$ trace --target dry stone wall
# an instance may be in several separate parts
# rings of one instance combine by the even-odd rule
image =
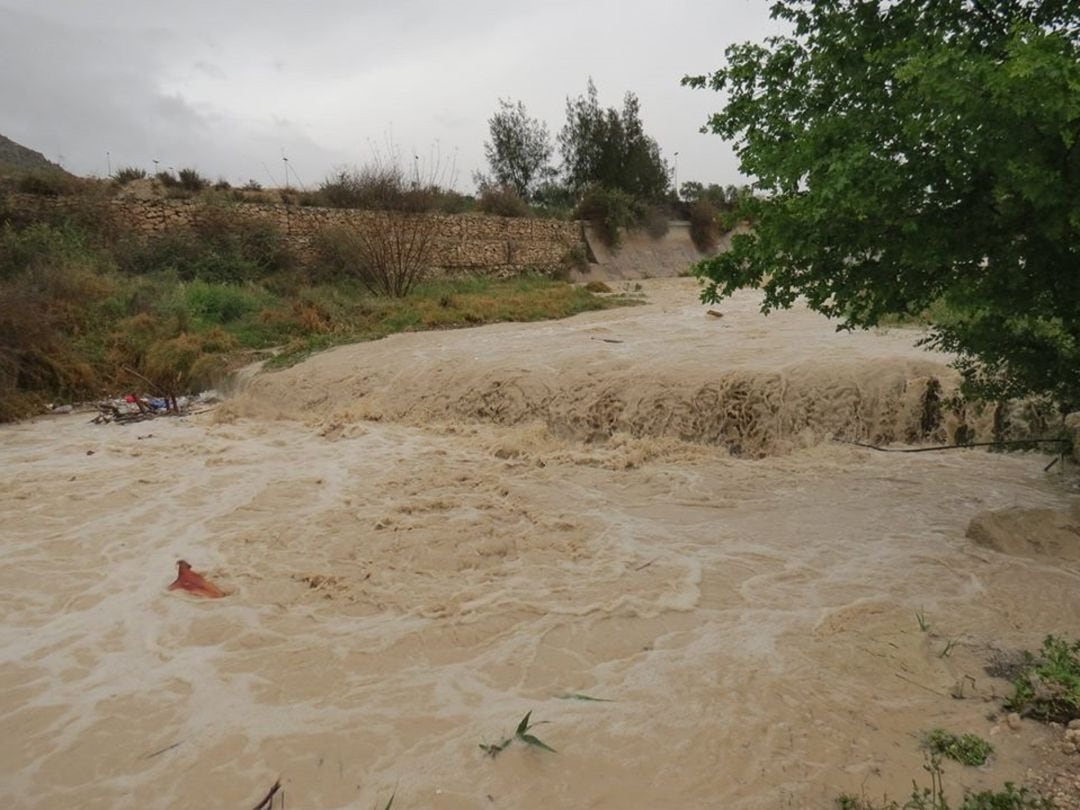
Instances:
[[[453,215],[421,214],[431,227],[432,264],[448,273],[471,272],[505,277],[529,270],[550,271],[560,266],[570,251],[576,248],[583,251],[583,234],[579,223],[553,220],[517,219],[471,214]],[[335,226],[361,229],[379,227],[384,215],[379,212],[275,204],[235,203],[229,209],[235,215],[273,222],[285,236],[288,245],[303,262],[314,260],[313,242],[320,230]],[[112,198],[105,203],[118,222],[148,236],[193,226],[207,210],[207,202],[189,200]],[[74,197],[47,197],[12,193],[5,200],[5,208],[31,216],[70,209],[86,203]]]

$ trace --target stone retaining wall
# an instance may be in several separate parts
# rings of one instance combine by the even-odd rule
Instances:
[[[550,271],[560,266],[572,248],[584,249],[580,224],[573,222],[466,214],[456,215],[420,214],[432,228],[433,265],[448,272],[474,272],[499,276],[512,275],[528,270]],[[304,263],[313,260],[312,241],[319,231],[332,225],[359,229],[377,227],[386,215],[380,212],[276,204],[234,203],[228,208],[235,215],[274,222],[285,236],[288,245]],[[104,202],[119,223],[149,236],[194,225],[207,210],[208,203],[194,200],[112,198]],[[76,197],[50,197],[12,193],[6,196],[4,207],[30,216],[61,212],[86,205],[86,200]]]

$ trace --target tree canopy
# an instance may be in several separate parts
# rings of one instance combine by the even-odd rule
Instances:
[[[639,199],[658,200],[666,195],[669,184],[669,168],[662,158],[656,141],[645,133],[640,114],[640,104],[635,94],[626,92],[622,112],[614,108],[603,109],[599,103],[596,86],[590,77],[585,95],[567,99],[565,124],[558,137],[566,183],[576,194],[591,186],[601,186],[608,189],[623,191]]]
[[[887,315],[916,315],[935,304],[936,317],[928,344],[957,354],[969,391],[997,397],[1037,394],[1053,396],[1064,408],[1080,406],[1080,15],[1079,0],[777,0],[771,14],[790,25],[790,34],[728,47],[725,65],[712,74],[684,78],[684,84],[723,92],[727,101],[703,128],[733,141],[745,175],[756,177],[757,195],[741,199],[738,215],[753,222],[753,231],[733,239],[733,250],[698,265],[708,283],[704,297],[712,302],[743,287],[762,288],[765,310],[789,306],[801,295],[812,308],[842,320],[843,327],[870,327]]]
[[[499,99],[499,108],[488,121],[491,140],[484,143],[485,155],[488,161],[495,185],[512,188],[524,199],[530,199],[539,184],[552,173],[549,164],[553,151],[547,126],[543,121],[529,116],[523,102],[519,101],[515,105],[508,100]]]

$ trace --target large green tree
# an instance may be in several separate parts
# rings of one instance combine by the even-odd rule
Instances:
[[[566,185],[577,194],[591,186],[620,190],[642,200],[657,200],[664,197],[669,187],[669,168],[661,156],[657,142],[645,133],[640,112],[640,104],[635,94],[626,92],[622,110],[600,107],[596,86],[590,77],[585,95],[567,99],[565,123],[558,136]]]
[[[512,188],[524,199],[530,199],[540,183],[552,174],[549,164],[553,151],[547,126],[543,121],[529,116],[523,102],[512,103],[508,100],[499,99],[499,108],[488,121],[490,138],[484,145],[485,154],[491,171],[491,178],[495,184]]]
[[[723,92],[724,106],[704,127],[734,142],[743,173],[756,178],[757,195],[743,199],[738,215],[753,222],[753,232],[734,238],[733,250],[700,264],[706,299],[714,301],[744,287],[764,289],[764,310],[790,306],[800,295],[815,310],[842,319],[843,327],[870,327],[886,315],[917,314],[934,304],[935,322],[929,344],[956,354],[970,391],[995,396],[1050,394],[1065,408],[1080,404],[1080,0],[778,0],[771,14],[791,26],[789,34],[727,48],[725,65],[711,75],[684,78],[684,84]]]

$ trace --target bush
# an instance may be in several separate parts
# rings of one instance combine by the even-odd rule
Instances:
[[[540,218],[564,220],[571,220],[575,218],[576,201],[573,192],[564,185],[553,182],[547,182],[541,184],[533,194],[531,202],[533,215]]]
[[[473,211],[477,206],[476,200],[471,196],[462,194],[451,189],[441,189],[435,195],[434,208],[441,213],[449,215],[468,213]]]
[[[36,223],[20,230],[7,223],[0,230],[0,280],[12,279],[17,275],[37,273],[50,267],[72,262],[85,254],[87,249],[85,233],[70,225],[56,226],[46,223]]]
[[[119,185],[123,186],[133,181],[146,178],[147,174],[145,170],[134,167],[124,167],[117,170],[113,176],[113,178]]]
[[[994,750],[991,744],[975,735],[969,734],[959,735],[937,728],[928,733],[924,740],[925,747],[933,754],[951,759],[965,765],[976,767],[983,765]]]
[[[87,354],[79,348],[79,340],[93,325],[92,308],[112,292],[112,283],[99,270],[108,266],[106,260],[84,245],[82,237],[73,231],[38,225],[19,233],[7,225],[0,234],[0,328],[0,420],[16,418],[30,412],[48,396],[76,397],[90,393],[96,378]]]
[[[1080,640],[1070,644],[1066,641],[1049,635],[1044,641],[1040,658],[1028,655],[1028,665],[1023,673],[1014,681],[1015,693],[1005,706],[1009,709],[1045,722],[1067,723],[1080,717]]]
[[[16,188],[19,192],[43,196],[63,196],[77,193],[83,185],[78,178],[60,170],[42,170],[27,173],[20,177],[16,183]]]
[[[562,259],[561,265],[566,268],[568,277],[570,270],[574,270],[584,273],[590,271],[588,256],[585,248],[583,244],[577,243],[568,248]]]
[[[354,229],[343,226],[328,226],[318,231],[312,241],[316,262],[312,272],[313,282],[318,283],[328,283],[354,277],[361,248],[358,237]]]
[[[164,188],[169,189],[179,187],[180,183],[178,179],[169,171],[160,171],[155,174],[155,178]]]
[[[617,189],[606,189],[602,187],[592,187],[587,191],[578,205],[576,213],[577,217],[591,222],[606,245],[611,248],[617,248],[621,242],[622,234],[625,229],[633,226],[636,220],[634,212],[634,198],[625,192]]]
[[[710,253],[716,249],[719,239],[718,211],[709,199],[699,199],[689,206],[690,235],[693,242],[701,253]]]
[[[407,182],[401,169],[397,165],[377,163],[358,169],[348,168],[340,169],[322,183],[317,193],[320,204],[329,207],[368,210],[397,211],[412,213],[430,211],[434,205],[437,189]]]
[[[179,280],[189,281],[199,279],[212,282],[239,283],[254,281],[272,273],[290,269],[293,264],[293,258],[278,227],[272,222],[262,218],[245,216],[230,204],[202,206],[198,211],[195,226],[186,230],[171,230],[147,239],[130,238],[118,251],[120,269],[129,274],[174,272]]]
[[[257,267],[259,275],[290,269],[294,263],[294,258],[288,248],[284,235],[274,222],[262,217],[245,215],[242,210],[230,204],[203,205],[199,210],[194,230],[199,237],[223,252],[237,254]]]
[[[206,322],[224,324],[237,320],[245,315],[262,309],[266,303],[266,296],[233,284],[211,283],[197,280],[181,288],[181,303],[188,313]]]
[[[191,390],[213,385],[225,370],[224,353],[236,347],[236,340],[219,328],[200,333],[189,332],[182,319],[163,317],[143,313],[120,322],[109,339],[108,358],[119,377],[130,382],[146,380],[156,389],[154,393],[172,396]]]
[[[511,218],[520,218],[529,216],[530,212],[528,205],[518,192],[509,186],[488,186],[482,190],[476,207],[482,213]]]
[[[204,240],[193,230],[167,232],[145,240],[134,240],[120,251],[120,268],[130,274],[155,273],[173,273],[178,280],[187,281],[198,279],[208,281],[238,283],[252,281],[262,275],[258,263],[247,258],[232,245],[215,245]]]
[[[209,185],[209,181],[198,173],[198,171],[192,168],[184,168],[179,170],[178,175],[178,183],[180,187],[189,192],[197,192],[203,190]]]

